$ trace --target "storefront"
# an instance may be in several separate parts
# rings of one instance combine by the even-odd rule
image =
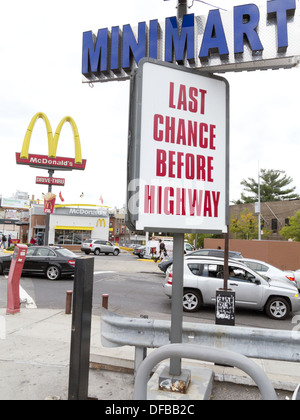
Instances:
[[[54,212],[50,217],[49,244],[55,244],[73,248],[78,248],[85,239],[92,238],[96,238],[108,240],[109,234],[109,216],[107,207],[85,206],[77,206],[73,204],[72,206],[66,205],[56,205]],[[35,237],[45,231],[45,221],[46,217],[43,211],[43,206],[35,206],[31,209],[30,226],[31,236]]]

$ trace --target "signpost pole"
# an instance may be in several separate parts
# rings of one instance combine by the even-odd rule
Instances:
[[[44,245],[48,246],[49,244],[49,239],[50,221],[50,215],[48,212],[46,215],[46,223],[45,230],[44,241]],[[53,177],[54,173],[54,169],[53,171],[52,169],[48,171],[49,177]],[[48,191],[49,193],[52,192],[52,186],[50,183],[48,186]]]
[[[172,311],[170,340],[172,344],[175,343],[182,343],[182,334],[183,312],[183,307],[182,303],[183,299],[183,269],[184,247],[184,233],[174,233],[173,258],[174,261],[173,266],[173,273],[172,298]],[[175,376],[181,375],[181,358],[171,358],[170,363],[170,375]],[[187,14],[187,0],[178,0],[178,9],[177,14],[179,19],[183,18],[184,15]]]
[[[183,312],[183,307],[182,303],[183,297],[183,270],[184,234],[178,233],[180,234],[174,234],[173,255],[173,273],[172,296],[172,306],[171,327],[170,338],[171,344],[182,343],[182,334]],[[170,363],[170,375],[181,375],[181,358],[171,358]]]

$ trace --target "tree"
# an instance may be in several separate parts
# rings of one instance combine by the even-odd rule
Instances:
[[[260,202],[275,201],[294,199],[298,199],[300,198],[298,194],[294,193],[296,187],[288,187],[293,181],[293,179],[286,175],[285,171],[277,170],[271,170],[261,169],[260,196]],[[241,194],[241,199],[233,202],[236,204],[251,203],[258,201],[258,181],[252,178],[248,178],[248,180],[244,179],[241,181],[241,185],[243,185],[246,192]],[[247,195],[246,193],[249,193],[253,195]]]
[[[283,236],[286,240],[291,239],[295,241],[300,241],[300,210],[295,213],[295,216],[290,217],[289,220],[289,225],[285,226],[282,230],[281,228],[280,235]]]
[[[248,209],[244,209],[240,215],[240,219],[233,217],[231,218],[230,227],[230,231],[234,234],[237,239],[245,239],[249,240],[258,238],[258,222],[257,217],[254,216]],[[271,232],[264,228],[263,231],[263,236],[268,236]]]

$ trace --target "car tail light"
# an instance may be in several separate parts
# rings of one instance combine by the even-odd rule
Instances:
[[[293,276],[288,276],[287,274],[286,278],[291,281],[294,282],[295,281],[295,277]]]
[[[92,248],[92,243],[88,246],[91,248]]]
[[[168,284],[172,284],[172,282],[173,274],[171,273],[169,273],[168,278]]]
[[[75,260],[68,260],[68,262],[71,266],[75,267]]]

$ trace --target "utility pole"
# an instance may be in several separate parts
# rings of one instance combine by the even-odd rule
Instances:
[[[258,164],[258,240],[261,240],[261,197],[260,174],[260,169]]]
[[[187,13],[187,0],[178,0],[178,6],[177,15],[178,19],[182,19]]]

